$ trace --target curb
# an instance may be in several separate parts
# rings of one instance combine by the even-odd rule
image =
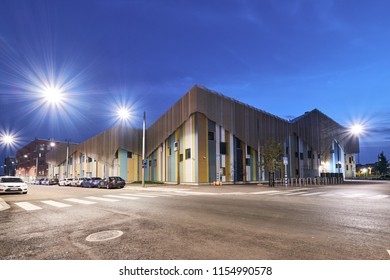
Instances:
[[[10,207],[1,197],[0,199],[0,211],[6,210],[10,208]]]

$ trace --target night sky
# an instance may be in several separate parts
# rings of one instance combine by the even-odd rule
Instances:
[[[316,108],[346,127],[359,122],[365,126],[365,133],[361,138],[360,163],[375,162],[381,150],[390,158],[390,28],[390,1],[328,0],[261,0],[257,1],[203,0],[184,1],[140,0],[53,0],[49,1],[29,0],[0,0],[0,134],[15,136],[15,145],[0,145],[0,161],[37,137],[58,140],[70,139],[74,142],[83,142],[118,123],[116,115],[118,108],[125,107],[131,110],[131,125],[140,128],[142,124],[142,112],[146,110],[148,126],[168,109],[196,83],[285,119],[292,119]],[[48,90],[59,92],[62,102],[52,103],[44,97]]]

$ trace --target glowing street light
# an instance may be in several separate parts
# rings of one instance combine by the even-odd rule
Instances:
[[[1,135],[1,143],[7,145],[13,145],[15,143],[15,139],[13,135],[7,134],[3,134],[5,135]]]
[[[144,112],[143,115],[143,125],[142,144],[142,187],[145,187],[145,170],[146,166],[145,151],[145,141],[146,135],[145,137],[146,131],[146,112]],[[125,107],[120,107],[117,112],[117,116],[121,121],[125,122],[129,120],[131,115],[129,109]]]
[[[359,124],[355,124],[351,126],[350,131],[353,135],[357,136],[363,133],[364,132],[364,128],[363,125]]]
[[[62,102],[63,100],[63,94],[62,89],[54,86],[48,86],[42,91],[43,95],[43,96],[46,102],[52,104],[58,104]]]
[[[128,121],[130,118],[130,112],[128,108],[122,107],[120,108],[119,109],[117,113],[119,119],[123,121]]]

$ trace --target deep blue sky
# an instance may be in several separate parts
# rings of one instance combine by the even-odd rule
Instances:
[[[82,142],[114,125],[116,104],[127,104],[135,113],[133,126],[141,126],[142,111],[146,110],[149,126],[196,83],[286,119],[290,119],[316,108],[346,127],[355,122],[364,122],[367,134],[361,138],[360,163],[375,162],[378,153],[383,150],[390,158],[390,54],[390,1],[328,0],[273,0],[245,1],[213,0],[173,1],[151,0],[66,0],[62,1],[16,0],[0,0],[0,131],[17,134],[17,147],[7,148],[1,147],[0,160],[35,138],[70,139],[75,142]],[[62,105],[55,107],[43,103],[41,87],[50,83],[63,87],[65,99]]]

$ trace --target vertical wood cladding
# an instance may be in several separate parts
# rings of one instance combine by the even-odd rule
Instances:
[[[209,178],[208,159],[208,152],[207,148],[208,142],[207,136],[208,132],[208,119],[202,114],[197,114],[198,136],[198,173],[199,183],[207,183]]]

